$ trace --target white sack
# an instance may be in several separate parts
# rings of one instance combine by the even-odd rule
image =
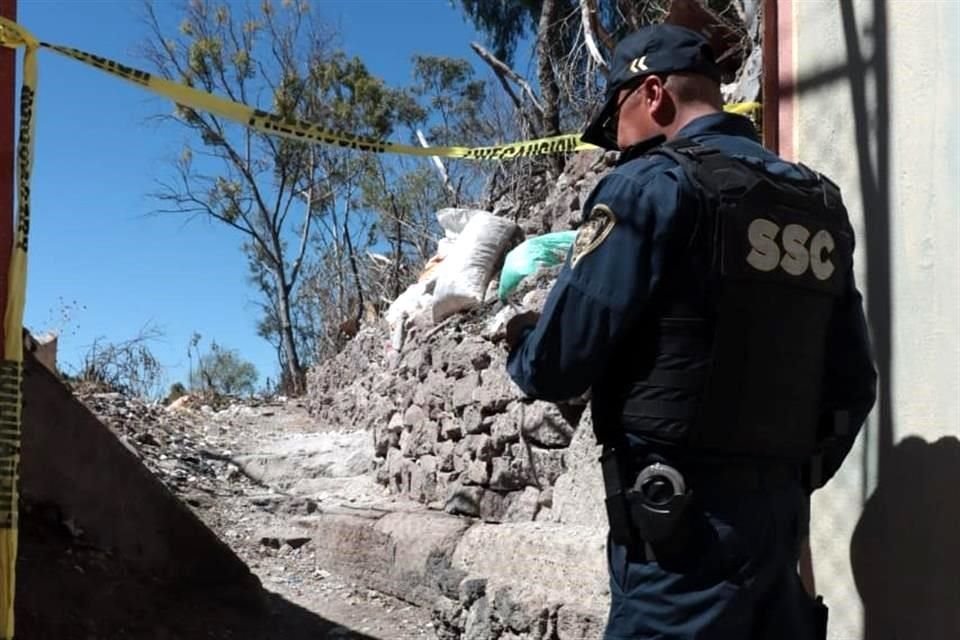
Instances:
[[[435,255],[442,258],[446,258],[447,254],[448,256],[454,245],[454,240],[444,237],[439,239]]]
[[[445,208],[437,210],[436,215],[438,222],[445,232],[447,238],[453,239],[464,230],[469,221],[478,213],[485,213],[489,214],[485,211],[477,209],[455,208]]]
[[[439,268],[434,293],[433,318],[436,323],[453,314],[482,303],[494,269],[518,229],[517,225],[506,219],[482,211],[474,214],[456,240],[448,255]]]

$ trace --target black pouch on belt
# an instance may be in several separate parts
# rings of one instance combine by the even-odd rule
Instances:
[[[641,469],[632,486],[628,489],[627,477],[630,468],[616,448],[610,447],[605,449],[600,459],[606,494],[605,503],[612,539],[619,544],[631,547],[643,546],[657,554],[667,553],[676,548],[682,548],[688,535],[686,517],[693,493],[686,488],[682,475],[676,469],[661,461],[650,462]]]
[[[682,477],[676,469],[658,461],[641,470],[629,495],[632,518],[642,538],[649,543],[661,543],[674,537],[683,520],[692,495],[686,488]]]

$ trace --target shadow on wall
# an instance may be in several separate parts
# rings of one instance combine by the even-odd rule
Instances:
[[[951,436],[929,443],[918,437],[909,437],[894,445],[894,401],[890,382],[895,364],[893,360],[892,255],[890,144],[890,80],[887,0],[873,0],[871,34],[873,47],[869,58],[861,51],[854,3],[844,2],[839,4],[847,50],[847,74],[853,103],[860,181],[865,217],[865,244],[867,260],[867,309],[879,377],[876,443],[867,442],[866,456],[873,445],[878,453],[878,486],[866,503],[851,540],[850,556],[856,586],[864,605],[864,640],[924,640],[960,638],[960,502],[956,498],[960,473],[960,441]],[[866,459],[862,486],[869,486]]]
[[[960,501],[956,497],[960,472],[960,439],[946,436],[930,444],[919,437],[908,437],[893,448],[884,464],[877,489],[867,502],[851,541],[851,562],[857,588],[865,607],[865,640],[934,640],[960,637]]]

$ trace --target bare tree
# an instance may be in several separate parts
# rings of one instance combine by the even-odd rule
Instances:
[[[186,129],[192,134],[174,168],[174,178],[162,181],[156,196],[169,211],[209,217],[243,234],[248,258],[261,266],[269,284],[263,292],[276,313],[286,374],[294,392],[302,391],[303,367],[294,335],[290,300],[302,272],[315,202],[298,202],[298,194],[312,178],[303,146],[262,135],[208,113],[180,106],[174,114],[160,118]],[[327,57],[331,34],[321,29],[303,4],[293,3],[279,13],[268,3],[263,4],[260,12],[237,17],[227,5],[215,7],[204,0],[195,0],[186,5],[178,37],[168,37],[151,2],[145,5],[151,36],[145,47],[145,56],[163,76],[248,104],[258,104],[266,97],[273,110],[285,115],[299,115],[309,97],[312,65]]]
[[[252,281],[264,296],[260,333],[276,345],[288,392],[302,392],[305,368],[314,355],[297,324],[305,317],[293,307],[306,271],[314,275],[327,268],[326,281],[334,286],[324,325],[342,322],[352,299],[356,308],[362,308],[364,295],[358,242],[368,227],[355,213],[362,176],[374,165],[368,154],[270,137],[204,112],[179,106],[174,113],[159,118],[190,133],[170,179],[163,180],[155,196],[162,202],[161,210],[208,217],[242,234]],[[178,35],[171,37],[149,1],[145,11],[151,34],[144,54],[161,75],[279,115],[309,121],[329,129],[381,139],[391,136],[397,123],[414,120],[421,115],[411,97],[390,89],[368,72],[362,62],[335,50],[335,34],[321,23],[306,2],[285,2],[278,8],[267,0],[256,10],[213,5],[208,0],[193,0],[184,7]]]

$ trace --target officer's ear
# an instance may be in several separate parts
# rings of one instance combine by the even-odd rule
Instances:
[[[676,117],[676,106],[672,96],[667,90],[666,86],[667,76],[651,75],[644,79],[640,92],[644,97],[644,105],[653,120],[660,126],[669,126]]]

